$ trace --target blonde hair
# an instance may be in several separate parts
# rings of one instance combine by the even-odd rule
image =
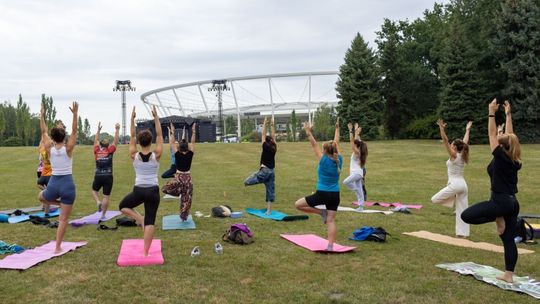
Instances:
[[[340,167],[339,162],[337,143],[334,141],[328,141],[330,142],[325,142],[323,145],[323,149],[325,153],[326,154],[331,158],[333,159],[336,164],[338,175],[341,171]]]
[[[508,156],[515,162],[521,163],[521,149],[518,137],[513,133],[508,133],[499,137],[498,140],[499,144],[503,147]]]

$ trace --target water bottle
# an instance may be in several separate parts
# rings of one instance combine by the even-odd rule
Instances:
[[[517,235],[514,239],[515,243],[517,244],[521,242],[522,242],[522,237],[518,236]]]

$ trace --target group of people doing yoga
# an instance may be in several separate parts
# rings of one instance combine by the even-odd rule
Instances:
[[[468,207],[468,189],[463,175],[465,166],[469,160],[469,141],[472,122],[467,123],[464,137],[450,142],[445,132],[446,124],[441,120],[437,121],[444,146],[450,157],[447,161],[448,185],[432,197],[432,202],[456,208],[456,237],[468,237],[470,233],[469,224],[481,224],[494,221],[504,246],[505,272],[499,279],[511,282],[517,259],[517,247],[514,241],[519,204],[516,198],[518,177],[517,173],[521,169],[520,146],[518,138],[513,132],[511,106],[507,100],[503,105],[506,116],[506,123],[498,129],[495,122],[495,114],[501,105],[495,99],[489,104],[488,121],[488,136],[493,158],[487,168],[491,183],[491,199]],[[56,252],[61,252],[61,244],[75,197],[75,187],[72,177],[72,155],[76,142],[78,105],[75,101],[70,108],[73,114],[72,133],[67,142],[65,127],[59,123],[52,128],[49,136],[42,106],[40,124],[42,134],[39,150],[41,171],[38,169],[38,184],[42,190],[39,195],[39,199],[48,211],[48,205],[60,205],[61,209],[56,241]],[[136,135],[135,120],[136,114],[134,106],[131,117],[131,138],[129,152],[136,175],[133,191],[123,198],[119,206],[122,213],[134,219],[142,226],[144,235],[144,256],[147,256],[154,235],[156,215],[160,200],[160,192],[158,180],[159,161],[162,154],[163,138],[160,121],[154,105],[152,111],[156,133],[156,147],[152,150],[153,134],[148,130],[141,130]],[[305,121],[303,127],[318,162],[316,192],[295,201],[295,207],[300,211],[320,215],[323,223],[327,226],[328,251],[332,251],[337,231],[335,219],[340,202],[339,179],[342,170],[343,160],[339,146],[340,122],[338,117],[335,127],[334,139],[323,143],[322,150],[313,135],[311,123]],[[162,188],[167,192],[180,197],[180,219],[187,220],[192,201],[193,187],[190,171],[195,149],[196,127],[193,123],[190,143],[185,139],[183,130],[181,141],[175,141],[175,130],[172,123],[169,128],[169,141],[172,166],[161,177],[175,177]],[[266,213],[270,215],[275,198],[275,157],[277,150],[274,121],[265,118],[261,136],[262,149],[259,169],[245,179],[244,184],[248,186],[263,183],[265,187]],[[113,143],[110,147],[107,140],[99,140],[100,123],[95,140],[96,173],[92,187],[98,209],[105,213],[108,207],[110,191],[112,187],[112,158],[118,142],[118,123]],[[351,149],[350,174],[342,183],[356,194],[359,205],[358,210],[363,210],[366,197],[365,180],[368,151],[367,144],[360,139],[361,127],[357,124],[348,123],[349,139]],[[144,216],[140,215],[134,208],[144,203]],[[98,191],[103,188],[104,200],[99,200]],[[270,127],[269,135],[266,128],[269,123]],[[49,178],[48,184],[44,181]]]

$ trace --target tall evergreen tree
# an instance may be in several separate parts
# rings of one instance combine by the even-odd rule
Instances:
[[[54,106],[53,98],[52,97],[48,97],[47,98],[45,94],[42,94],[42,103],[45,107],[45,121],[49,130],[53,127],[56,122],[56,109]]]
[[[512,117],[514,121],[514,129],[523,142],[540,142],[540,31],[540,2],[532,0],[505,0],[502,5],[502,11],[497,20],[497,35],[493,42],[497,47],[501,69],[505,75],[505,85],[502,95],[512,103]]]
[[[344,64],[340,66],[339,78],[336,85],[337,96],[339,100],[337,110],[342,123],[341,129],[344,136],[347,129],[345,125],[349,122],[357,122],[361,124],[363,129],[363,138],[372,139],[378,137],[378,128],[381,122],[381,113],[383,109],[383,104],[380,96],[379,83],[379,77],[376,58],[374,53],[365,41],[362,36],[358,33],[351,44],[345,55]]]
[[[299,127],[299,122],[294,109],[293,110],[291,114],[290,128],[291,130],[292,141],[296,142],[297,140],[297,134]]]

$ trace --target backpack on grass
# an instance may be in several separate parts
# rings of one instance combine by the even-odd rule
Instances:
[[[520,243],[521,242],[525,243],[529,241],[533,241],[534,237],[534,230],[532,226],[523,218],[518,216],[517,218],[516,231],[516,237],[520,237],[521,239]]]
[[[124,217],[116,219],[116,222],[117,226],[133,227],[137,226],[135,219],[134,219],[127,217]]]
[[[230,226],[229,231],[228,229],[222,237],[223,241],[230,242],[230,243],[243,245],[250,244],[254,242],[252,233],[249,228],[246,224],[237,223]]]

